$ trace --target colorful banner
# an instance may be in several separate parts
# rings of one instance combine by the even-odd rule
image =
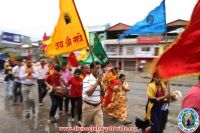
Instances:
[[[124,39],[125,37],[125,36],[133,34],[161,34],[166,32],[166,17],[165,4],[165,0],[163,0],[159,6],[158,6],[150,12],[149,13],[143,20],[138,22],[128,30],[126,31],[121,35],[120,34],[119,40]]]
[[[76,8],[75,5],[74,0],[60,0],[60,16],[57,24],[54,30],[54,32],[51,38],[52,39],[52,43],[48,45],[46,52],[46,56],[49,56],[62,54],[71,52],[79,49],[84,48],[88,46],[88,43],[83,27]]]

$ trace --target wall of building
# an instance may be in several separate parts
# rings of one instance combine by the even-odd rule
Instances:
[[[155,44],[156,45],[143,45],[139,44],[125,45],[113,45],[115,44],[111,45],[110,44],[108,45],[104,44],[105,50],[109,58],[110,55],[111,57],[114,56],[120,56],[121,58],[126,57],[142,57],[140,56],[144,57],[155,56],[155,48],[159,48],[159,45]]]
[[[147,65],[148,67],[150,63],[153,59],[153,58],[157,56],[159,52],[159,44],[126,44],[122,45],[116,44],[104,44],[104,47],[109,58],[113,66],[116,66],[123,70],[128,71],[138,71],[139,66],[143,66],[145,70]]]
[[[155,56],[155,48],[158,47],[159,49],[159,46],[157,44],[153,45],[144,45],[138,44],[140,45],[136,45],[135,48],[135,55],[136,57],[140,56],[144,57]]]

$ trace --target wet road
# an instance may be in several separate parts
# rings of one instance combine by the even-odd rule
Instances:
[[[23,110],[23,104],[21,103],[16,104],[18,105],[13,105],[12,101],[4,97],[4,90],[2,80],[0,83],[0,124],[0,133],[57,133],[58,131],[58,127],[62,126],[67,127],[71,127],[77,125],[76,123],[73,123],[68,120],[72,117],[70,115],[64,114],[64,110],[62,115],[57,113],[56,116],[59,120],[59,122],[54,124],[49,124],[48,122],[48,118],[50,106],[50,97],[47,95],[44,99],[44,106],[38,106],[38,97],[37,90],[36,88],[33,92],[36,100],[36,113],[28,119],[25,119],[25,114]],[[130,89],[130,91],[127,96],[128,98],[128,116],[129,120],[134,122],[134,120],[135,116],[139,116],[137,117],[143,118],[145,112],[144,112],[146,101],[146,92],[147,82],[149,82],[149,79],[143,79],[139,77],[137,78],[128,77]],[[178,132],[177,123],[177,116],[180,110],[181,100],[180,102],[174,103],[171,104],[170,109],[169,121],[167,124],[167,128],[164,133],[176,133]],[[104,117],[104,126],[107,127],[111,125],[118,126],[122,126],[122,123],[118,122],[115,122],[105,114]],[[177,86],[173,86],[171,87],[175,90],[180,90],[184,94],[191,87]],[[134,123],[128,126],[133,128]]]

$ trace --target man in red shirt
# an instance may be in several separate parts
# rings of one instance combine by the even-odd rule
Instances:
[[[78,125],[81,125],[81,121],[82,109],[82,87],[83,79],[79,76],[81,75],[81,71],[80,69],[76,69],[74,72],[74,76],[69,79],[67,83],[68,86],[71,86],[70,96],[71,102],[71,111],[72,117],[71,121],[74,122],[75,120],[75,114],[74,116],[75,109],[75,105],[77,105],[78,111]]]
[[[61,85],[61,76],[60,72],[61,68],[59,66],[55,66],[54,71],[52,74],[48,75],[45,82],[47,86],[48,89],[51,88],[50,95],[52,103],[50,111],[50,122],[53,123],[58,121],[54,118],[54,117],[56,113],[57,107],[58,109],[59,102],[62,98],[56,95],[54,94],[56,93],[54,93],[52,88],[56,87],[60,87]]]

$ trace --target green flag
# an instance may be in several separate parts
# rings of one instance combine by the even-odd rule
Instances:
[[[100,62],[103,66],[107,66],[105,65],[109,64],[109,60],[103,48],[101,43],[97,37],[97,35],[95,35],[94,41],[94,45],[93,52],[96,56],[97,57],[99,58]]]
[[[57,55],[56,58],[56,64],[58,64],[61,68],[63,60],[62,55]]]

